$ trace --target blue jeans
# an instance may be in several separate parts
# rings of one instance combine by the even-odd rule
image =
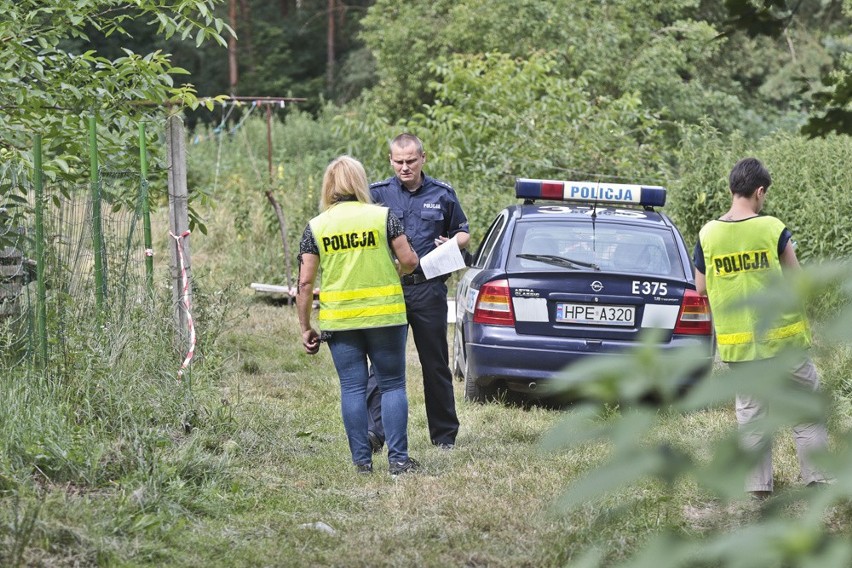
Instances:
[[[368,437],[366,392],[368,377],[368,356],[372,365],[381,394],[381,410],[390,462],[402,462],[408,459],[407,435],[408,405],[406,392],[405,353],[407,334],[407,325],[332,332],[328,345],[341,383],[341,411],[353,462],[359,464],[372,463],[372,453]]]

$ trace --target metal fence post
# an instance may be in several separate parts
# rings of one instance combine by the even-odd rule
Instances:
[[[38,346],[38,351],[41,367],[46,368],[48,360],[46,322],[46,299],[45,266],[44,223],[44,194],[42,162],[42,134],[35,134],[33,156],[35,203],[35,237],[37,293],[36,316],[36,327]]]
[[[150,298],[153,302],[154,297],[153,280],[153,256],[152,233],[150,213],[149,190],[148,177],[147,148],[145,127],[144,123],[139,123],[140,171],[140,197],[142,201],[142,209],[144,233],[145,258],[146,272],[146,287]]]
[[[89,121],[90,181],[91,185],[92,211],[92,230],[94,262],[95,291],[96,305],[99,317],[103,314],[106,291],[103,264],[103,236],[102,229],[100,183],[99,179],[97,147],[97,131],[96,116],[90,116]]]

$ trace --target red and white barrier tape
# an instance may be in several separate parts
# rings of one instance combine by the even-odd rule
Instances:
[[[183,376],[184,370],[189,364],[193,357],[196,343],[196,338],[193,319],[191,313],[191,303],[189,295],[189,283],[185,263],[183,246],[181,240],[190,235],[190,231],[187,230],[178,236],[170,231],[169,234],[176,241],[178,249],[178,256],[182,288],[181,298],[181,302],[186,313],[188,327],[190,335],[189,340],[190,344],[189,349],[183,362],[177,374],[179,380]]]

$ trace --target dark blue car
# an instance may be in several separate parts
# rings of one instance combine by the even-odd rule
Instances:
[[[706,369],[712,366],[714,347],[711,316],[707,300],[696,293],[691,260],[681,234],[666,215],[655,209],[665,203],[664,187],[606,183],[521,179],[516,181],[516,196],[525,202],[502,209],[493,222],[457,287],[454,344],[454,373],[465,380],[465,399],[484,402],[501,387],[530,395],[568,365],[581,358],[623,352],[637,346],[644,330],[657,329],[662,349],[699,344],[706,355]]]

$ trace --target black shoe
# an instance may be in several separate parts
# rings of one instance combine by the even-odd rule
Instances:
[[[438,449],[448,451],[454,449],[454,444],[452,443],[436,443],[435,445]]]
[[[415,470],[419,469],[420,465],[417,461],[409,457],[406,461],[400,462],[391,462],[389,465],[389,473],[394,476],[405,473],[411,472]]]
[[[361,464],[355,464],[356,469],[357,473],[362,474],[369,474],[373,472],[372,463],[365,463]]]
[[[371,448],[373,454],[377,454],[381,453],[384,443],[378,436],[374,431],[368,431],[368,436]]]
[[[768,499],[772,496],[772,491],[763,491],[757,490],[759,491],[749,491],[750,498],[755,501],[764,501]]]

